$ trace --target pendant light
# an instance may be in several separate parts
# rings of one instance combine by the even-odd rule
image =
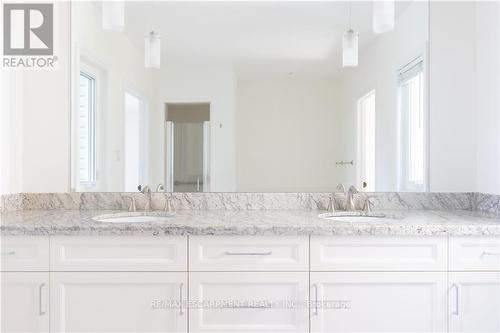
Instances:
[[[109,30],[119,32],[123,32],[124,28],[125,17],[124,12],[125,12],[124,8],[125,6],[124,1],[102,1],[102,26],[104,30]]]
[[[149,33],[144,36],[145,54],[144,53],[145,65],[146,68],[155,68],[160,69],[161,49],[160,38],[159,34],[155,33],[153,29]],[[151,2],[151,20],[154,27],[154,20],[155,10],[153,7],[154,2]]]
[[[343,67],[356,67],[358,64],[358,49],[359,37],[357,32],[352,29],[351,24],[351,2],[349,2],[349,29],[344,33],[342,43],[343,51],[343,55],[342,59]]]
[[[379,1],[375,0],[373,3],[373,31],[376,33],[384,33],[389,31],[393,29],[395,24],[395,0],[389,0]]]
[[[161,49],[160,44],[160,36],[152,30],[149,34],[145,35],[145,68],[160,68]]]

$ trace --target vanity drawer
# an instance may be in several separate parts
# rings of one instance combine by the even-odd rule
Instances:
[[[311,237],[311,271],[443,271],[447,269],[446,260],[447,241],[445,237],[391,237],[369,236],[346,236],[320,237]]]
[[[294,237],[290,236],[274,237],[269,236],[257,237],[249,236],[247,237],[205,236],[190,237],[190,270],[195,271],[308,271],[308,237]]]
[[[500,270],[500,236],[494,237],[450,237],[449,264],[450,270],[456,271],[471,270]]]
[[[38,237],[10,236],[6,237],[2,235],[1,240],[1,271],[49,271],[49,237]]]
[[[56,271],[187,271],[187,237],[72,237],[51,237],[51,270]]]
[[[303,333],[308,332],[309,312],[306,306],[309,296],[308,272],[197,272],[190,274],[189,289],[190,300],[194,302],[189,311],[189,332],[233,333],[238,332],[253,333],[290,332]]]

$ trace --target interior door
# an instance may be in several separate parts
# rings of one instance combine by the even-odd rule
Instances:
[[[446,273],[438,272],[323,272],[311,272],[311,332],[407,332],[446,332]]]
[[[32,333],[49,331],[49,272],[5,272],[1,274],[2,281],[1,284],[1,332],[28,332]]]
[[[204,166],[203,162],[204,156],[203,150],[204,146],[203,122],[195,123],[174,123],[173,130],[173,192],[203,192],[203,178]]]

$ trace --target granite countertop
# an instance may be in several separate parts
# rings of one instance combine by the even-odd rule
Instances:
[[[179,210],[174,212],[175,216],[166,221],[141,223],[105,223],[92,220],[95,216],[125,211],[97,210],[25,210],[3,212],[0,216],[0,225],[1,235],[141,235],[282,235],[438,235],[493,235],[500,236],[500,216],[475,211],[461,210],[391,210],[382,211],[389,219],[371,219],[370,221],[356,222],[355,217],[351,220],[339,222],[319,218],[320,210]]]

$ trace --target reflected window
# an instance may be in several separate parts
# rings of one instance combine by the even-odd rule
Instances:
[[[78,135],[79,181],[81,185],[93,185],[97,182],[96,169],[96,135],[97,97],[97,78],[88,72],[81,71],[79,78],[79,102],[78,125]]]
[[[423,62],[421,58],[417,58],[399,71],[399,89],[400,103],[401,131],[402,135],[401,152],[402,175],[400,183],[401,190],[416,191],[424,191],[426,186],[425,181],[425,168],[426,160],[425,137],[426,130],[425,128],[424,85]]]
[[[146,133],[147,119],[146,102],[135,94],[127,92],[125,95],[124,125],[125,139],[124,146],[125,162],[124,164],[125,170],[124,191],[131,192],[137,191],[138,184],[146,184],[148,163],[147,154],[147,144]]]
[[[375,139],[375,91],[373,90],[358,100],[358,171],[358,182],[360,187],[365,191],[375,191]]]

